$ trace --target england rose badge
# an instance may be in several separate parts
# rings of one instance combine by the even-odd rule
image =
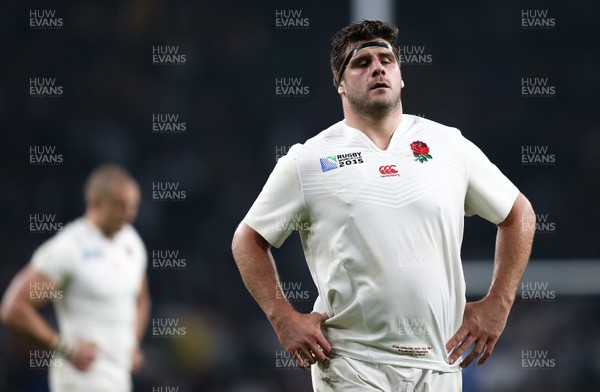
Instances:
[[[415,161],[419,161],[420,163],[427,162],[429,158],[430,159],[433,159],[431,155],[429,154],[430,150],[426,143],[425,143],[421,141],[415,141],[410,144],[410,146],[412,151],[415,158]]]

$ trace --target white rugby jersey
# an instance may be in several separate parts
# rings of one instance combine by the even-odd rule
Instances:
[[[330,317],[324,324],[324,332],[333,347],[333,352],[360,360],[447,372],[458,370],[458,364],[448,365],[445,345],[461,325],[465,301],[465,285],[460,255],[464,217],[476,214],[496,224],[504,220],[510,211],[519,191],[477,147],[461,135],[460,131],[419,117],[404,115],[386,150],[381,150],[362,132],[339,122],[301,145],[294,145],[285,157],[280,158],[259,196],[243,220],[271,244],[278,248],[295,228],[299,231],[309,269],[319,293],[313,311],[327,313]]]
[[[140,237],[131,225],[126,225],[111,239],[106,238],[97,227],[86,218],[80,218],[65,226],[63,230],[40,246],[31,259],[32,267],[46,276],[58,285],[57,289],[62,291],[61,298],[54,300],[61,338],[68,342],[74,343],[79,340],[90,340],[98,346],[97,358],[89,372],[79,373],[68,361],[64,366],[51,369],[55,378],[65,378],[73,382],[79,379],[83,382],[97,371],[108,375],[114,379],[125,378],[123,382],[130,383],[129,374],[133,350],[137,345],[135,333],[137,314],[137,301],[146,268],[146,250]]]

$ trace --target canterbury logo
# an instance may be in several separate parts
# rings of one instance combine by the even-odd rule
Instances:
[[[387,165],[383,166],[380,166],[379,168],[379,172],[384,175],[394,174],[398,173],[398,170],[396,170],[396,165]]]

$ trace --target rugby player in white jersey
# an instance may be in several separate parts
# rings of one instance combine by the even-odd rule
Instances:
[[[18,334],[48,349],[53,349],[66,360],[49,369],[49,383],[51,391],[128,391],[132,389],[131,373],[139,369],[144,359],[138,344],[145,333],[149,315],[150,299],[146,275],[146,249],[136,230],[130,224],[136,218],[140,197],[139,186],[127,171],[117,165],[109,164],[101,166],[91,173],[85,187],[86,210],[84,216],[70,223],[36,250],[30,262],[13,279],[4,296],[0,310],[2,321]],[[38,307],[48,301],[53,301],[60,331],[54,330],[39,313]]]
[[[530,253],[535,226],[521,224],[526,219],[535,219],[530,203],[485,155],[456,129],[403,113],[400,96],[403,86],[396,43],[397,28],[381,22],[365,21],[344,27],[332,39],[331,64],[335,84],[342,101],[344,119],[302,144],[293,146],[285,157],[279,160],[261,192],[233,236],[232,251],[246,286],[265,312],[284,348],[294,356],[299,366],[307,369],[312,365],[313,388],[318,391],[461,391],[461,370],[478,357],[478,365],[486,362],[503,330]],[[466,303],[460,252],[465,216],[479,215],[498,227],[492,282],[488,293],[481,301]],[[299,314],[285,299],[269,247],[279,247],[295,228],[299,231],[307,263],[319,294],[311,314]]]

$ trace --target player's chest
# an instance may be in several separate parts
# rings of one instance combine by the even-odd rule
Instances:
[[[440,148],[432,149],[425,142],[413,148],[408,142],[406,148],[398,148],[388,152],[377,152],[369,149],[352,147],[342,148],[337,152],[309,160],[303,161],[300,172],[306,199],[316,202],[320,199],[334,197],[345,203],[357,200],[386,203],[400,204],[433,192],[444,192],[447,196],[453,193],[460,197],[466,186],[466,168],[462,157]]]
[[[81,248],[80,257],[71,281],[72,288],[87,293],[89,297],[108,298],[131,293],[136,291],[140,281],[140,260],[133,247],[122,245],[116,245],[106,246],[91,244]]]

